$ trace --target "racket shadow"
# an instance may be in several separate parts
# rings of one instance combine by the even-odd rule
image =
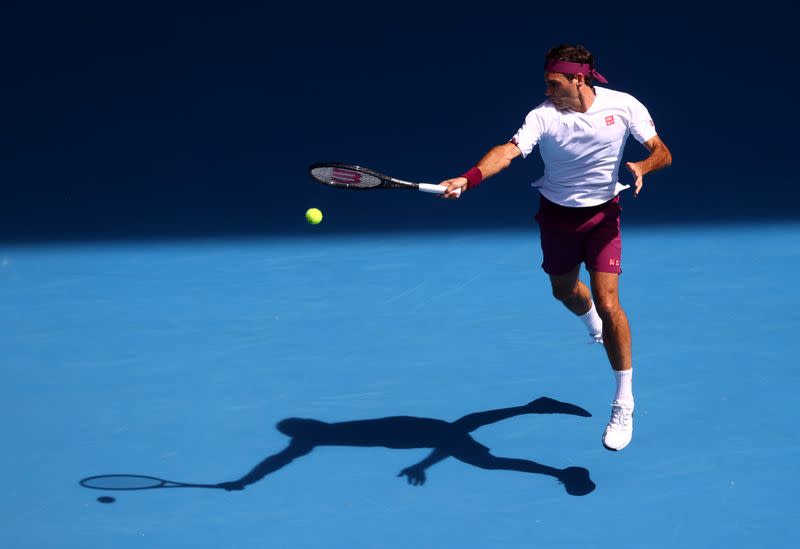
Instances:
[[[143,475],[104,475],[88,477],[79,482],[85,488],[115,490],[132,490],[191,487],[238,491],[281,469],[319,446],[379,447],[395,449],[430,448],[431,452],[426,458],[403,469],[397,476],[406,478],[410,485],[423,485],[426,480],[426,471],[433,465],[450,457],[485,470],[506,470],[550,476],[556,479],[570,495],[582,496],[590,493],[596,488],[588,470],[581,467],[556,468],[525,459],[494,456],[489,448],[479,443],[469,434],[481,427],[524,414],[565,414],[591,418],[591,413],[578,406],[546,397],[541,397],[524,405],[472,413],[452,422],[433,418],[409,416],[398,416],[331,423],[307,418],[287,418],[277,423],[277,430],[291,438],[286,448],[266,458],[239,479],[215,484],[195,484],[175,482]]]

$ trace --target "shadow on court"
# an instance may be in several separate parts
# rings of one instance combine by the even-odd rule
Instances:
[[[525,405],[472,413],[452,422],[432,418],[400,416],[330,423],[313,419],[289,418],[280,421],[277,425],[278,431],[292,438],[286,448],[264,459],[245,475],[238,479],[211,485],[175,483],[138,475],[112,475],[82,479],[81,484],[89,488],[127,490],[151,488],[184,487],[220,488],[230,491],[240,490],[281,469],[319,446],[381,447],[400,449],[431,448],[431,453],[422,460],[403,469],[397,476],[405,477],[410,484],[421,485],[426,481],[426,471],[433,465],[449,457],[482,469],[493,470],[507,470],[551,476],[560,482],[569,495],[584,496],[596,489],[588,470],[581,467],[556,468],[525,459],[494,456],[487,447],[477,441],[469,434],[481,427],[524,414],[565,414],[591,418],[590,413],[581,407],[545,397],[541,397]]]

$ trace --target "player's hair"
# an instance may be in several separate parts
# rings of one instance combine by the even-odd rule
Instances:
[[[548,50],[545,55],[545,63],[552,61],[565,61],[585,64],[589,64],[592,70],[596,67],[592,53],[582,45],[578,44],[561,44]],[[585,77],[588,85],[592,85],[594,79],[590,74]],[[576,76],[573,73],[564,75],[571,80]]]

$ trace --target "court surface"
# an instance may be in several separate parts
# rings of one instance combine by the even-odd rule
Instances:
[[[794,278],[800,267],[800,225],[626,228],[621,297],[633,327],[636,430],[631,446],[618,454],[607,451],[599,443],[613,393],[613,378],[601,347],[588,345],[584,326],[551,297],[534,231],[352,236],[326,235],[325,223],[293,238],[21,246],[0,247],[0,346],[2,350],[3,486],[0,497],[0,546],[10,548],[365,548],[726,547],[790,547],[798,539],[800,466],[796,409],[800,296]],[[397,473],[427,457],[431,448],[386,448],[451,440],[430,425],[505,408],[518,408],[468,434],[495,456],[560,468],[585,467],[597,488],[586,496],[572,496],[552,477],[519,470],[487,470],[449,457],[427,469],[425,485],[412,486]],[[85,477],[114,473],[148,475],[187,483],[216,483],[238,479],[265,459],[275,470],[242,491],[199,488],[168,488],[114,492],[83,488],[78,482]],[[368,420],[347,431],[352,444],[321,445],[283,464],[289,439],[275,424],[292,417],[338,422]],[[524,405],[543,395],[586,408],[593,417],[524,413]],[[114,503],[98,503],[100,496],[114,496]]]

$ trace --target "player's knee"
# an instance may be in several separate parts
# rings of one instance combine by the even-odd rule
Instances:
[[[599,298],[595,297],[594,302],[598,315],[604,323],[613,322],[621,308],[618,299],[614,296],[608,295]]]
[[[579,296],[578,285],[570,286],[552,285],[552,293],[553,297],[559,301],[566,303],[578,299]]]

